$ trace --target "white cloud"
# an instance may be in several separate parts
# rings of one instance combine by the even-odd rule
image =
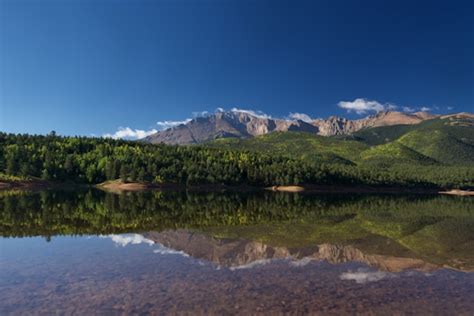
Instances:
[[[395,105],[391,104],[382,104],[377,101],[369,100],[362,98],[358,98],[353,101],[342,101],[338,103],[338,106],[345,109],[349,112],[353,111],[359,114],[364,114],[373,111],[377,112],[381,111],[395,107]]]
[[[300,120],[306,122],[310,122],[314,120],[308,115],[303,113],[290,113],[289,116],[290,119],[295,120]]]
[[[159,121],[156,123],[159,127],[160,130],[162,130],[185,124],[189,123],[192,119],[189,118],[181,121],[169,121],[171,120],[163,121]]]
[[[406,106],[405,106],[402,108],[404,112],[414,112],[415,110],[416,109]]]
[[[199,117],[205,117],[211,115],[209,114],[212,114],[207,111],[196,111],[191,113],[194,118]]]
[[[378,271],[373,272],[360,270],[356,272],[351,272],[351,271],[343,273],[340,275],[340,279],[345,280],[352,280],[356,282],[357,283],[361,284],[369,282],[373,282],[381,280],[385,278],[392,277],[394,276],[388,272]]]
[[[260,118],[269,119],[273,118],[271,116],[264,113],[260,111],[256,111],[243,109],[235,108],[235,107],[230,110],[232,112],[240,113],[244,113]]]
[[[108,133],[103,135],[103,137],[107,138],[120,139],[140,139],[146,137],[155,133],[159,131],[156,129],[152,129],[147,131],[143,130],[136,129],[132,129],[129,127],[119,127],[117,131],[116,132],[112,134]]]
[[[428,107],[422,107],[421,106],[420,111],[425,112],[431,111],[432,109]]]
[[[163,130],[189,123],[193,119],[191,118],[187,118],[187,119],[180,121],[174,121],[170,120],[162,121],[157,122],[158,128],[159,130]],[[205,111],[196,111],[192,112],[192,117],[194,118],[211,116],[209,115],[213,114],[208,111],[204,110]],[[223,112],[224,112],[224,108],[217,108],[214,113]]]
[[[447,110],[452,110],[455,108],[453,106],[449,106],[448,105]]]

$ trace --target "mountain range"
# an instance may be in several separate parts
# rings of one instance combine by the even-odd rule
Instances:
[[[273,132],[285,132],[290,131],[311,133],[317,135],[325,136],[348,135],[365,128],[398,125],[410,125],[419,123],[439,116],[425,112],[407,113],[392,111],[382,111],[370,116],[356,120],[352,120],[342,117],[332,116],[326,119],[305,120],[289,119],[276,119],[266,116],[256,114],[250,111],[233,110],[229,111],[220,111],[208,116],[195,118],[188,122],[156,133],[145,138],[144,141],[155,143],[178,144],[192,144],[201,143],[220,138],[237,138],[241,139],[264,135]]]
[[[326,119],[318,119],[309,121],[282,119],[274,119],[247,111],[219,112],[209,116],[196,118],[184,124],[159,132],[144,139],[144,141],[155,143],[180,144],[201,144],[208,147],[212,147],[251,151],[299,159],[313,163],[356,165],[367,165],[373,167],[389,167],[394,165],[405,164],[424,166],[474,166],[474,114],[460,113],[445,115],[436,115],[424,112],[408,113],[392,111],[384,111],[358,120],[354,120],[333,116]]]

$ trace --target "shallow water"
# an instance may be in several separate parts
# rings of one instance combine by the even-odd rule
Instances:
[[[114,195],[96,191],[74,192],[48,192],[32,193],[4,192],[0,194],[0,225],[3,237],[0,241],[0,314],[165,314],[184,313],[203,314],[296,313],[347,314],[472,314],[474,309],[474,206],[470,198],[427,196],[309,196],[269,192],[249,195],[231,194],[141,193]]]

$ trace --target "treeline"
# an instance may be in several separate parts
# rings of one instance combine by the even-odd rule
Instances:
[[[32,177],[55,181],[69,181],[80,183],[94,184],[117,179],[130,182],[141,181],[156,183],[171,183],[185,185],[216,184],[233,185],[252,185],[256,186],[308,184],[334,184],[353,185],[358,184],[395,186],[456,187],[474,185],[474,169],[467,167],[444,167],[397,166],[388,170],[381,170],[340,165],[307,163],[297,159],[275,156],[254,152],[194,146],[185,146],[157,145],[113,139],[78,137],[60,137],[53,132],[45,136],[37,135],[20,135],[0,133],[0,169],[8,176]]]

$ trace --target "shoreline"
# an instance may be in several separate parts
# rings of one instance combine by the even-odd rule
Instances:
[[[205,192],[223,192],[227,191],[234,192],[247,192],[268,191],[307,194],[409,194],[439,194],[440,188],[423,188],[401,187],[382,187],[335,185],[314,185],[298,186],[294,185],[286,186],[281,186],[261,187],[246,185],[233,186],[214,184],[216,185],[208,184],[188,186],[177,184],[162,184],[140,183],[124,183],[116,181],[110,181],[112,182],[95,185],[96,188],[109,192],[115,193],[128,192],[134,192],[158,190],[165,191],[173,190],[178,191]]]
[[[161,191],[180,191],[203,192],[250,192],[263,191],[284,192],[304,194],[430,194],[435,195],[439,194],[461,196],[474,196],[474,191],[468,190],[453,189],[410,187],[379,187],[359,185],[358,186],[336,185],[277,186],[265,187],[260,187],[245,185],[233,186],[217,184],[213,185],[208,184],[187,186],[178,184],[156,184],[141,182],[129,182],[111,181],[93,185],[87,185],[68,182],[53,182],[36,179],[34,180],[4,181],[0,181],[0,191],[13,190],[17,190],[34,191],[52,189],[67,189],[83,187],[93,187],[108,192],[115,193],[152,191],[156,190]]]
[[[88,187],[88,185],[74,183],[72,182],[55,182],[37,179],[31,180],[13,180],[15,181],[7,180],[0,180],[0,192],[3,191],[13,190],[22,191],[36,191],[56,189],[69,189],[83,187]]]
[[[55,184],[47,181],[41,180],[16,180],[10,181],[6,180],[2,180],[1,182],[0,180],[0,190],[35,190],[48,189],[53,187],[57,185]]]
[[[220,184],[207,184],[187,186],[186,185],[170,183],[164,184],[155,184],[143,182],[130,182],[110,181],[94,185],[79,184],[71,182],[56,182],[34,179],[34,180],[0,181],[0,191],[13,190],[35,191],[53,189],[65,189],[91,187],[108,192],[114,193],[131,192],[156,191],[180,191],[203,192],[251,192],[264,191],[283,192],[305,194],[434,194],[461,196],[474,196],[474,191],[470,190],[432,188],[414,187],[378,187],[363,185],[356,185],[352,186],[344,185],[318,185],[312,184],[304,186],[291,185],[287,186],[277,185],[269,187],[261,187],[246,185],[233,186]]]

